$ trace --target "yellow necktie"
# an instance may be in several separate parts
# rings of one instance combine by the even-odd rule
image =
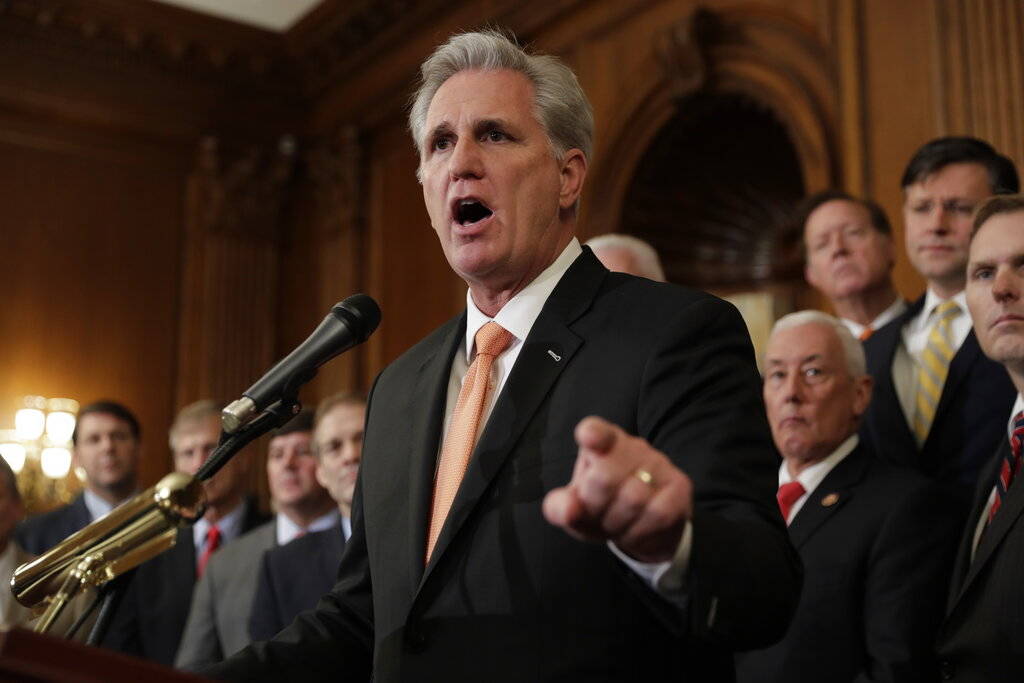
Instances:
[[[952,322],[961,312],[960,306],[954,300],[948,300],[939,304],[935,309],[936,320],[929,335],[917,367],[917,393],[915,399],[915,411],[913,423],[913,429],[918,445],[923,445],[930,430],[948,372],[949,365],[956,352],[956,347],[952,333]]]
[[[477,354],[466,373],[443,445],[435,481],[432,510],[428,532],[425,561],[428,562],[466,470],[474,447],[481,417],[493,384],[490,380],[490,372],[493,362],[508,346],[514,337],[511,333],[492,321],[485,324],[474,336]]]

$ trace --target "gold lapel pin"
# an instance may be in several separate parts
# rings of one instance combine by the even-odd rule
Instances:
[[[830,507],[836,504],[839,500],[839,494],[834,492],[826,495],[821,501],[821,505],[825,507]]]

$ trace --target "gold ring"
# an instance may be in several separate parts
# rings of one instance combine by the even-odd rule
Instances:
[[[652,474],[647,470],[643,468],[637,468],[634,472],[634,476],[638,479],[643,483],[649,486],[653,487],[654,483],[654,479]]]

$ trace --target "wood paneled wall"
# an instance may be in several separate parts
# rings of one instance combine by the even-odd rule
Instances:
[[[150,3],[123,0],[0,3],[0,200],[6,262],[0,281],[8,300],[0,324],[0,427],[10,423],[14,400],[24,393],[119,398],[138,410],[149,436],[146,484],[170,467],[162,436],[176,408],[203,395],[233,396],[309,333],[335,301],[359,290],[373,295],[383,307],[383,323],[368,344],[325,367],[303,396],[308,403],[338,389],[366,389],[379,369],[463,306],[465,287],[450,273],[424,211],[403,110],[421,60],[451,32],[490,24],[506,26],[542,50],[562,55],[576,70],[595,107],[597,148],[584,192],[581,236],[616,228],[633,169],[672,112],[677,97],[698,87],[745,93],[778,115],[793,140],[810,191],[834,185],[876,197],[890,213],[901,242],[899,175],[913,150],[933,136],[956,133],[979,135],[1024,164],[1024,13],[1018,0],[641,0],[502,0],[412,3],[412,7],[330,0],[289,35],[280,37]],[[898,258],[896,284],[906,296],[917,296],[923,284],[905,258]],[[710,34],[694,29],[699,5],[718,23]],[[374,11],[389,13],[385,26],[364,21]]]

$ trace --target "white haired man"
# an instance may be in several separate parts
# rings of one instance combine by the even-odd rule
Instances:
[[[443,325],[380,373],[369,398],[363,456],[354,502],[352,531],[333,591],[270,642],[259,643],[206,674],[240,680],[278,680],[296,671],[306,680],[428,681],[647,680],[713,681],[733,676],[731,649],[763,645],[782,636],[799,589],[799,565],[771,496],[775,465],[749,338],[737,310],[709,295],[610,272],[575,238],[576,210],[587,169],[593,127],[590,107],[571,70],[552,57],[530,55],[502,35],[489,32],[456,35],[426,60],[410,117],[427,211],[450,266],[468,285],[466,312]]]
[[[771,647],[737,656],[737,679],[740,683],[849,682],[857,680],[922,681],[933,664],[931,645],[938,627],[958,526],[930,481],[914,471],[883,464],[857,436],[857,427],[871,397],[872,380],[866,373],[863,348],[841,321],[819,311],[803,311],[783,317],[775,324],[765,351],[763,394],[774,440],[784,460],[779,470],[778,502],[804,566],[804,587],[794,619],[783,640]]]
[[[656,250],[648,243],[634,236],[617,233],[610,233],[593,237],[585,243],[605,267],[614,272],[623,272],[661,282],[666,282],[664,270]]]

